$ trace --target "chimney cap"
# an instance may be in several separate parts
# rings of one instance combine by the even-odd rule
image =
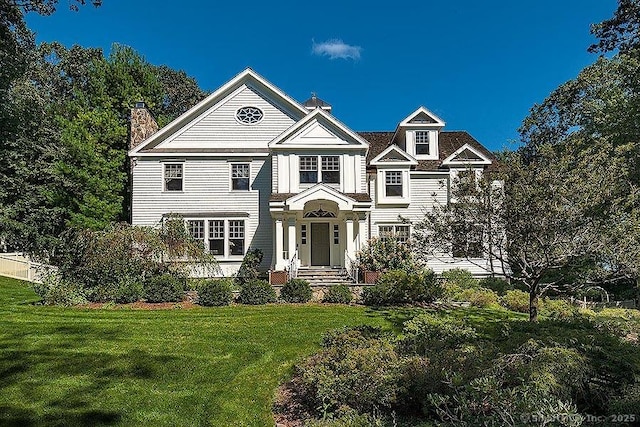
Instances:
[[[135,108],[146,108],[146,103],[143,101],[137,101],[135,104]]]

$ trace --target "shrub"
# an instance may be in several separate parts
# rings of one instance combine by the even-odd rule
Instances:
[[[405,353],[419,355],[426,355],[444,348],[451,349],[455,349],[477,338],[477,334],[474,328],[466,325],[462,320],[446,319],[430,314],[422,314],[406,322],[405,322],[402,336],[399,342],[399,346]]]
[[[290,279],[282,288],[280,294],[281,299],[286,302],[293,303],[304,303],[308,302],[311,298],[313,293],[310,284],[306,280],[300,279]]]
[[[498,305],[498,295],[493,291],[489,289],[479,287],[474,289],[472,288],[461,291],[457,296],[456,300],[469,302],[471,306],[483,308],[485,307],[496,306]]]
[[[375,285],[363,289],[362,298],[365,305],[384,305],[414,303],[431,302],[442,295],[442,289],[440,285],[436,280],[432,271],[428,270],[424,270],[418,273],[408,273],[402,270],[392,270],[381,275]]]
[[[247,282],[242,285],[237,301],[242,304],[257,305],[277,302],[277,298],[276,293],[272,286],[267,281],[261,280],[253,280]]]
[[[296,366],[294,385],[298,395],[307,408],[317,415],[325,417],[341,409],[350,408],[360,413],[367,413],[376,408],[390,407],[395,401],[399,388],[399,359],[391,344],[386,340],[370,338],[362,334],[357,330],[351,329],[336,332],[330,339],[326,340],[322,351]]]
[[[528,293],[520,290],[508,290],[505,294],[500,300],[500,304],[509,310],[524,313],[529,313],[529,302],[530,297]]]
[[[474,278],[468,270],[456,268],[443,272],[441,276],[447,284],[456,286],[464,290],[465,289],[474,288],[478,287],[478,280]]]
[[[347,285],[335,285],[330,287],[324,295],[323,300],[324,303],[348,304],[352,301],[353,297],[352,293]]]
[[[574,306],[568,301],[560,299],[553,299],[545,298],[541,305],[541,313],[545,315],[554,319],[563,320],[569,319],[573,317],[578,314],[578,308]]]
[[[487,289],[491,289],[499,295],[505,295],[506,292],[513,289],[513,286],[507,281],[501,278],[495,277],[485,277],[478,282],[479,286]]]
[[[145,297],[147,301],[152,303],[163,302],[177,302],[182,301],[183,297],[185,280],[182,278],[178,278],[170,274],[165,274],[153,277],[146,281],[144,286],[145,290]]]
[[[232,290],[233,282],[231,279],[215,279],[202,282],[198,287],[198,304],[205,306],[222,306],[229,305],[233,298]]]
[[[236,277],[237,282],[242,285],[242,284],[253,280],[257,280],[259,275],[259,271],[258,269],[263,259],[263,253],[261,249],[256,248],[254,249],[249,249],[245,255]]]
[[[120,283],[117,289],[115,296],[115,302],[122,303],[130,303],[135,302],[139,300],[144,297],[145,293],[144,286],[142,282],[138,279],[134,278],[123,278]]]
[[[45,276],[42,283],[33,283],[34,290],[42,299],[42,303],[46,305],[50,305],[71,306],[83,304],[88,302],[81,288],[77,285],[63,280],[54,273]]]
[[[375,238],[370,239],[365,247],[356,254],[357,263],[362,270],[383,272],[393,270],[415,271],[416,267],[416,263],[413,251],[410,244],[406,242],[401,242],[392,237],[383,239]]]

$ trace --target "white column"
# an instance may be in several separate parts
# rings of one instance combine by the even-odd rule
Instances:
[[[365,225],[365,220],[364,216],[362,216],[358,215],[358,230],[357,234],[355,238],[355,249],[356,251],[360,250],[365,242],[363,240],[363,236]]]
[[[354,228],[353,219],[347,217],[346,222],[346,250],[348,255],[351,259],[355,259],[354,238]]]
[[[288,255],[290,260],[293,257],[296,250],[296,222],[295,218],[288,218]]]
[[[282,219],[275,219],[275,256],[275,270],[284,270],[285,266],[285,261],[283,257],[283,246],[284,242],[283,223]]]

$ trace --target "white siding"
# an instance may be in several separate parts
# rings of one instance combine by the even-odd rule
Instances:
[[[247,248],[261,248],[264,253],[263,268],[267,268],[271,264],[272,252],[272,223],[269,211],[269,200],[271,189],[271,160],[255,159],[251,162],[250,191],[230,191],[230,170],[229,161],[218,159],[190,159],[184,162],[183,192],[163,191],[163,162],[156,159],[147,159],[143,158],[138,160],[133,170],[132,225],[157,226],[163,215],[169,213],[177,213],[186,217],[190,214],[213,212],[219,213],[228,212],[243,212],[248,214],[245,225],[246,242]]]
[[[446,177],[441,175],[411,174],[411,185],[410,189],[411,201],[407,207],[399,206],[376,205],[371,213],[371,237],[378,237],[378,226],[382,224],[396,224],[400,222],[399,216],[413,223],[419,222],[424,216],[424,212],[433,210],[434,203],[447,204],[448,183]],[[427,264],[432,270],[438,274],[454,268],[460,268],[468,270],[475,276],[484,276],[488,275],[487,267],[489,263],[480,259],[472,261],[452,258],[444,253],[442,256],[430,260]],[[372,200],[376,201],[376,178],[373,174],[369,187]]]
[[[269,100],[253,88],[244,85],[223,100],[198,119],[171,138],[159,144],[157,148],[251,148],[266,149],[269,142],[296,122],[291,116],[276,106],[273,101]],[[243,106],[252,106],[260,108],[264,112],[264,117],[259,123],[248,125],[238,122],[235,117],[236,111]]]

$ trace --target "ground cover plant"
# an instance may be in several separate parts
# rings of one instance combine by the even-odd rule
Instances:
[[[387,316],[396,325],[395,334],[368,327],[345,328],[325,334],[320,351],[295,366],[293,379],[284,386],[293,404],[281,404],[283,417],[287,417],[286,408],[294,408],[314,425],[332,426],[353,425],[448,425],[543,425],[539,420],[563,414],[563,420],[553,425],[581,425],[590,416],[624,416],[623,425],[635,425],[640,419],[640,353],[637,338],[640,327],[640,315],[635,310],[565,311],[564,301],[548,303],[553,308],[536,323],[528,322],[526,313],[517,313],[498,308],[460,308],[449,310],[406,308],[386,311]]]
[[[287,376],[294,362],[316,350],[323,332],[348,325],[367,323],[380,326],[389,325],[381,313],[366,311],[363,307],[309,305],[301,306],[288,305],[244,306],[147,311],[127,309],[95,309],[34,305],[39,299],[27,283],[0,277],[0,425],[104,425],[141,426],[210,425],[258,426],[273,425],[272,404],[278,383]]]

